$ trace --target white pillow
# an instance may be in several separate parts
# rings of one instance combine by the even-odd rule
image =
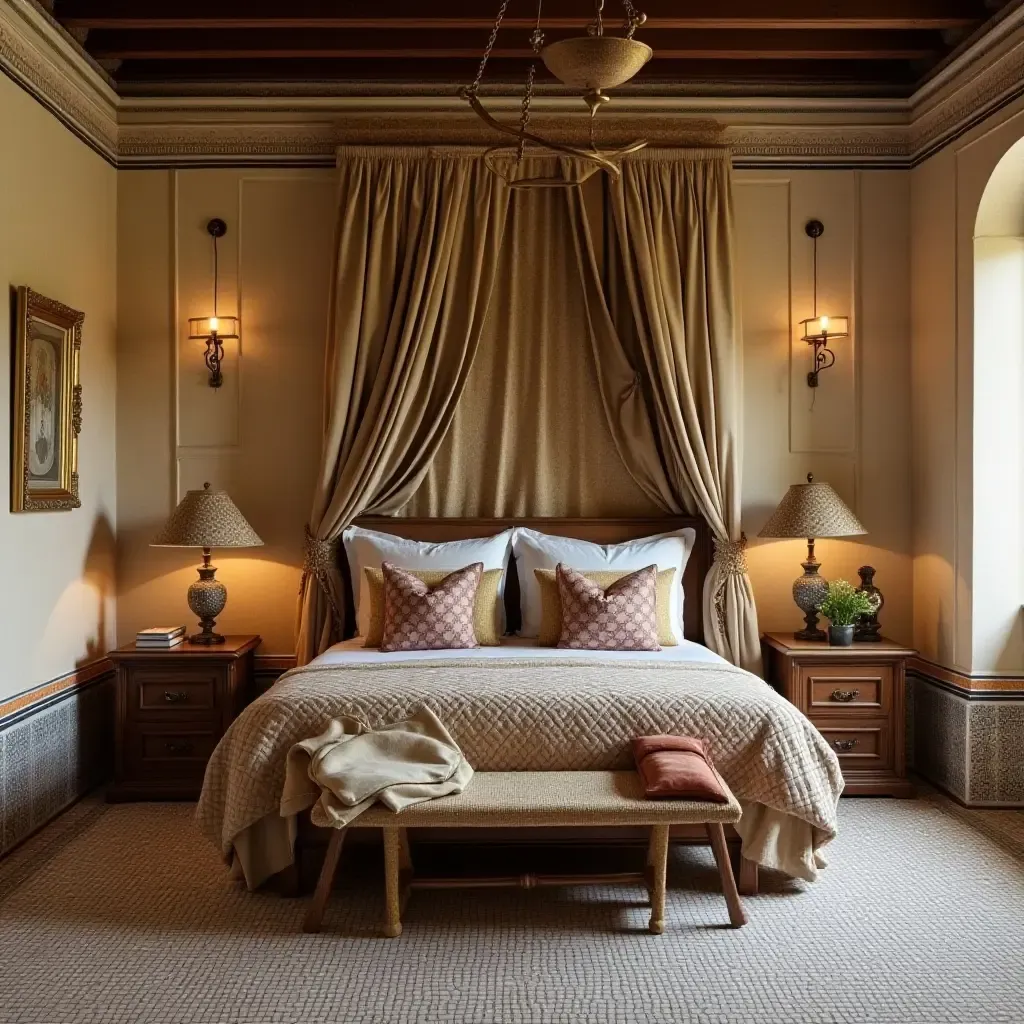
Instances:
[[[501,602],[501,629],[505,629],[504,603],[503,599],[513,533],[511,529],[492,537],[439,543],[422,542],[353,526],[343,531],[342,538],[351,574],[358,635],[366,636],[370,616],[368,584],[363,569],[368,566],[379,569],[385,560],[405,569],[454,571],[476,562],[482,562],[484,570],[503,569],[503,574],[499,587]]]
[[[659,571],[675,568],[677,573],[670,612],[673,634],[678,645],[683,642],[683,600],[682,577],[696,537],[694,530],[690,528],[618,544],[601,545],[586,541],[550,535],[525,528],[516,528],[513,540],[513,551],[516,558],[522,616],[521,636],[534,637],[539,636],[541,619],[541,595],[534,569],[554,569],[560,561],[579,571],[633,571],[656,563]]]

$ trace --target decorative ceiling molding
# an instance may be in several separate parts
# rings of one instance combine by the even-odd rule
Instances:
[[[254,83],[245,94],[215,96],[117,97],[108,77],[34,0],[5,0],[0,6],[0,66],[98,152],[119,167],[332,165],[336,146],[347,144],[482,144],[492,137],[456,96],[431,94],[414,86],[402,95],[363,88],[360,93],[319,95],[303,92],[280,96],[270,85]],[[601,143],[613,145],[642,135],[657,145],[727,145],[739,166],[912,167],[1024,92],[1024,5],[998,22],[991,31],[938,71],[909,99],[744,96],[654,95],[626,91],[599,117]],[[552,137],[568,141],[584,141],[588,121],[578,98],[540,94],[535,101],[536,126]],[[514,121],[520,103],[515,96],[494,96],[490,107]]]
[[[41,6],[31,0],[5,0],[0,6],[0,69],[25,89],[95,150],[113,164],[117,161],[118,127],[117,123],[119,99],[108,78]]]
[[[980,40],[911,97],[909,114],[911,152],[916,163],[941,149],[1008,103],[1024,94],[1024,5],[1013,11]]]

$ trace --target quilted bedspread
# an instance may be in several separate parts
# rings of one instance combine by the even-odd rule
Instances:
[[[330,718],[355,715],[373,729],[409,717],[424,704],[439,716],[476,771],[604,770],[631,768],[630,742],[638,735],[673,733],[702,737],[717,767],[745,809],[739,830],[746,858],[810,881],[825,863],[820,849],[836,835],[836,805],[844,783],[836,756],[808,719],[760,679],[731,665],[700,662],[641,663],[628,661],[560,659],[554,653],[550,660],[437,660],[392,664],[311,665],[291,671],[238,716],[224,736],[209,762],[197,815],[200,828],[244,874],[251,888],[290,863],[294,822],[280,816],[287,753],[293,744],[322,732]]]

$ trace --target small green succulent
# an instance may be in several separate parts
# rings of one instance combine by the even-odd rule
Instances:
[[[869,615],[876,610],[876,602],[867,594],[858,590],[846,580],[835,580],[828,583],[828,593],[819,610],[834,626],[842,626],[855,625],[862,615]]]

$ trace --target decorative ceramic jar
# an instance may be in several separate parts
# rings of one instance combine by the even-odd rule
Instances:
[[[861,586],[856,589],[866,594],[875,602],[875,608],[873,613],[861,617],[855,629],[855,639],[859,642],[882,642],[881,627],[877,617],[884,604],[884,598],[881,591],[874,585],[875,568],[870,566],[863,566],[857,571],[861,581]]]

